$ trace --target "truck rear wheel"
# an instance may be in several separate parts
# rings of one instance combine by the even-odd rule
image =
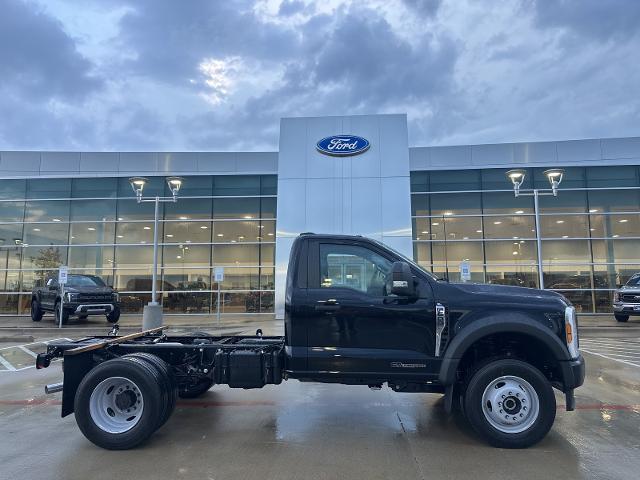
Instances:
[[[493,446],[504,448],[526,448],[538,442],[547,434],[554,422],[556,413],[556,404],[553,390],[548,380],[538,369],[523,361],[511,359],[502,359],[487,364],[477,370],[468,383],[465,398],[465,410],[467,418],[474,429]]]
[[[158,420],[163,410],[163,397],[161,375],[149,365],[127,359],[118,358],[106,361],[97,366],[87,373],[77,389],[74,405],[76,422],[85,437],[98,446],[112,450],[119,450],[133,448],[147,439],[158,428]]]
[[[627,322],[629,318],[629,316],[628,315],[616,314],[614,316],[617,321],[620,322]]]
[[[174,410],[177,402],[178,394],[176,382],[172,368],[163,360],[157,356],[146,352],[136,352],[122,357],[122,358],[133,359],[147,363],[159,373],[163,381],[162,389],[164,394],[164,410],[158,418],[158,428],[165,424],[170,417]]]

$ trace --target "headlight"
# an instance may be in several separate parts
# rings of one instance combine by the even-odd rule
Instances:
[[[115,302],[119,302],[120,298],[119,300],[119,294],[115,292],[113,292],[112,295],[112,300]]]
[[[620,292],[616,291],[615,293],[614,291],[613,301],[615,302],[619,302],[620,300]]]
[[[77,297],[77,294],[75,293],[71,293],[67,292],[66,294],[65,292],[65,300],[68,302],[72,302],[76,301]]]
[[[579,357],[579,344],[578,335],[577,320],[575,308],[571,306],[565,309],[565,336],[568,349],[572,359]]]

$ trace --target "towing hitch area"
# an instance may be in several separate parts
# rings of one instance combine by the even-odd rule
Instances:
[[[36,369],[48,368],[51,362],[51,357],[46,353],[38,353],[36,357]]]

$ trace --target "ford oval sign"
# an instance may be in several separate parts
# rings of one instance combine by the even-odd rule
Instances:
[[[353,135],[338,135],[324,138],[317,142],[317,147],[318,151],[324,154],[334,156],[351,156],[363,153],[364,152],[369,149],[370,145],[369,141],[361,137]]]

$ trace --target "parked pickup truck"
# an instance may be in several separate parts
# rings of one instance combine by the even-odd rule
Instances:
[[[561,294],[512,286],[449,283],[428,273],[412,261],[377,241],[357,236],[302,234],[293,242],[286,282],[284,336],[263,336],[260,330],[253,336],[169,336],[156,329],[120,337],[95,337],[52,343],[36,359],[37,368],[46,367],[56,356],[64,359],[64,382],[47,386],[47,392],[62,391],[62,417],[74,413],[81,432],[95,444],[108,449],[128,449],[141,443],[168,420],[179,396],[197,397],[215,384],[251,389],[288,380],[365,385],[377,390],[385,384],[393,391],[443,394],[445,411],[459,410],[478,433],[492,445],[510,448],[529,447],[543,438],[553,425],[557,409],[553,387],[565,394],[567,411],[575,408],[574,389],[584,383],[585,365],[579,350],[576,310]]]
[[[71,315],[75,315],[81,318],[86,318],[90,315],[105,315],[108,322],[113,323],[118,322],[120,315],[119,296],[112,288],[107,286],[100,277],[93,275],[70,274],[62,292],[57,278],[49,278],[43,287],[35,287],[32,292],[31,305],[31,317],[33,321],[38,322],[42,319],[45,312],[51,312],[55,314],[56,323],[60,323],[60,316],[62,312],[62,324],[66,323]],[[63,307],[61,312],[60,305],[61,301]]]
[[[618,322],[627,322],[630,316],[636,316],[640,315],[640,273],[636,273],[623,285],[617,290],[614,293],[613,309],[615,318]]]

